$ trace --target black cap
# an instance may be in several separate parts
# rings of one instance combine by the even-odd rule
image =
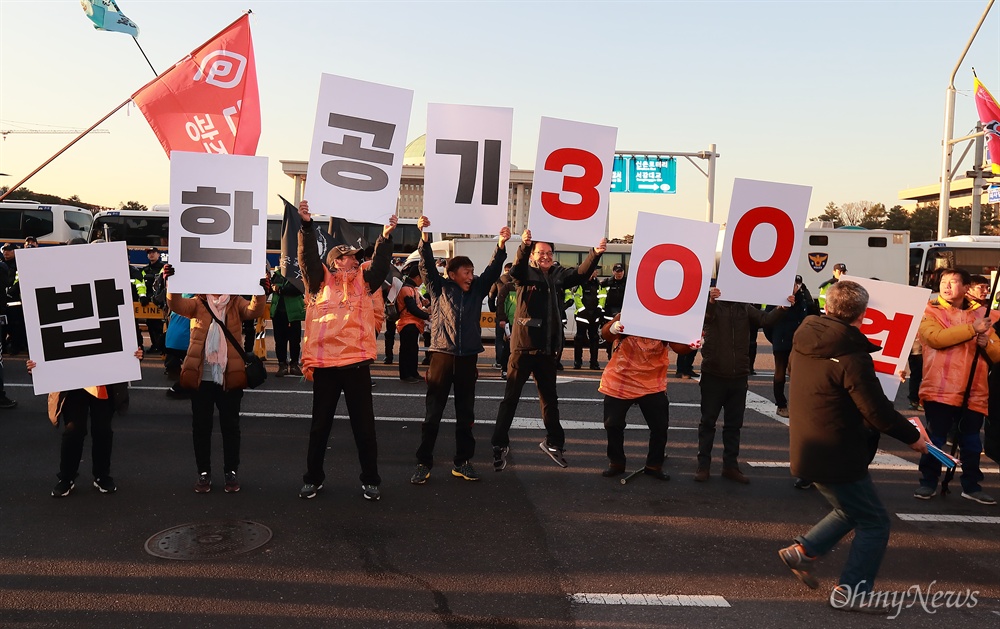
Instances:
[[[146,254],[153,253],[153,252],[160,253],[159,249],[156,247],[151,247],[146,249]]]
[[[620,263],[616,263],[613,267],[613,271],[624,271],[624,266]]]
[[[801,275],[796,275],[795,278],[795,283],[801,284],[802,282],[803,284],[803,279]]]
[[[835,270],[840,271],[845,273],[847,272],[847,268],[845,264],[841,263],[838,263],[834,265],[833,270]]]
[[[16,246],[12,243],[8,242],[0,246],[0,250],[15,250]]]

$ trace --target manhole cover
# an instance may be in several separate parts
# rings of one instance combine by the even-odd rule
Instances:
[[[210,559],[245,553],[260,547],[271,539],[272,533],[268,527],[252,521],[217,521],[185,524],[168,529],[155,534],[146,541],[145,550],[150,554],[162,558],[182,560],[193,560]]]

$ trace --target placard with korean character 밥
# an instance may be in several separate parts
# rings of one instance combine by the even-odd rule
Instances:
[[[169,227],[170,261],[176,272],[169,280],[170,291],[175,293],[240,294],[261,294],[263,290],[259,283],[266,270],[266,229],[267,157],[175,152],[171,154],[171,185]]]
[[[410,90],[323,73],[321,83],[304,196],[313,212],[339,217],[347,220],[385,224],[396,209],[413,94]]]
[[[127,249],[125,242],[19,249],[17,257],[29,353],[36,366],[32,374],[34,394],[41,394],[141,379],[140,365],[134,356],[137,344]]]

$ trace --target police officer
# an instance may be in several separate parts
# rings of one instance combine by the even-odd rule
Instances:
[[[620,263],[615,263],[612,270],[613,276],[602,281],[601,284],[605,291],[604,318],[605,323],[610,322],[616,315],[621,313],[624,299],[626,283],[624,266]],[[613,348],[613,343],[608,342],[606,345],[608,358],[610,359]]]
[[[833,277],[821,284],[819,288],[818,303],[821,311],[825,313],[826,294],[831,286],[841,279],[841,276],[847,273],[847,268],[845,264],[841,263],[836,263],[833,268]]]
[[[600,283],[596,278],[599,271],[595,270],[587,281],[574,289],[573,293],[576,309],[575,315],[576,323],[576,334],[574,340],[574,369],[582,369],[583,348],[588,345],[590,349],[590,369],[596,370],[600,369],[597,357],[600,327],[603,323],[603,310],[605,295]]]

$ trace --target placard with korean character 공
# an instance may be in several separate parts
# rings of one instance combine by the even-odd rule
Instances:
[[[170,261],[176,272],[170,279],[169,288],[172,293],[220,294],[262,294],[260,282],[266,271],[266,242],[267,158],[237,155],[222,155],[173,151],[171,155],[171,182],[169,228]]]
[[[40,394],[141,379],[140,365],[134,356],[137,344],[127,249],[125,242],[115,242],[18,250],[17,258],[30,359],[37,364],[32,374],[34,394]]]

